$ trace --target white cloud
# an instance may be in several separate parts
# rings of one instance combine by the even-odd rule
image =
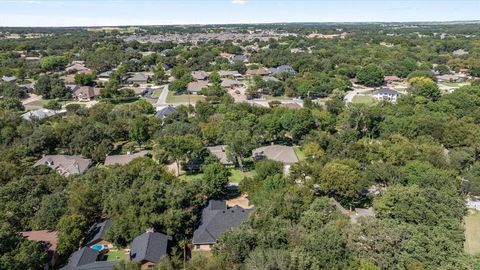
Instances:
[[[240,5],[244,5],[248,3],[248,0],[232,0],[231,3],[234,4]]]

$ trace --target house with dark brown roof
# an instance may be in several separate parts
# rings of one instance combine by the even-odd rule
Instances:
[[[21,232],[22,236],[26,238],[31,241],[35,241],[40,243],[44,247],[47,254],[47,262],[43,269],[47,270],[53,267],[57,264],[59,258],[57,252],[56,254],[56,249],[58,241],[58,236],[56,231],[41,230],[39,231],[29,231]]]

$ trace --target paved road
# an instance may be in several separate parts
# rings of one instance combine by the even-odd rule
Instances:
[[[28,98],[25,99],[21,101],[23,105],[27,105],[28,103],[32,103],[32,102],[40,100],[42,97],[42,96],[31,93],[30,93]]]

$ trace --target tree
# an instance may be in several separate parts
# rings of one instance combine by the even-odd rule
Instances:
[[[222,164],[217,162],[211,164],[205,165],[203,169],[203,180],[205,184],[206,190],[205,194],[210,194],[211,197],[216,198],[220,198],[226,194],[229,181],[229,177],[231,174],[229,170],[225,168]]]
[[[57,224],[60,219],[67,211],[67,198],[63,192],[62,193],[57,193],[51,194],[43,197],[40,206],[38,210],[35,214],[33,218],[33,222],[32,227],[36,230],[54,230]]]
[[[81,242],[88,228],[86,218],[80,215],[72,214],[74,215],[67,215],[62,217],[57,225],[58,239],[57,252],[62,255],[67,256],[79,248]]]
[[[411,86],[408,90],[411,94],[418,97],[422,97],[427,99],[436,100],[440,98],[441,94],[440,90],[437,84],[430,79],[431,78],[421,77],[414,77],[409,80],[409,82]]]
[[[94,74],[90,74],[78,73],[80,74],[76,74],[74,78],[76,84],[86,86],[94,86],[95,82],[96,75]]]
[[[130,132],[130,138],[135,141],[140,145],[148,140],[150,137],[148,130],[148,126],[146,122],[146,119],[136,119],[133,123],[132,128]]]
[[[47,71],[59,71],[63,69],[64,69],[68,62],[68,59],[64,56],[47,56],[41,58],[40,63],[42,68]]]
[[[358,172],[357,168],[354,167],[356,162],[354,160],[353,162],[344,160],[336,160],[328,163],[324,166],[320,173],[320,178],[319,182],[322,189],[328,193],[332,193],[343,197],[350,198],[355,198],[363,186],[361,180],[360,174]]]
[[[188,134],[181,136],[166,136],[160,139],[160,143],[163,147],[175,161],[177,166],[177,177],[180,170],[180,161],[199,156],[204,149],[202,144],[199,138],[193,135]]]
[[[384,80],[384,74],[382,69],[378,66],[373,64],[369,64],[361,69],[360,70],[357,74],[357,78],[359,82],[367,86],[371,87],[375,87],[380,86],[383,84]]]
[[[242,263],[247,258],[249,253],[254,249],[255,245],[255,236],[252,230],[245,228],[239,228],[229,231],[225,232],[220,238],[215,248],[217,254],[221,255],[224,261],[230,264],[235,264]]]

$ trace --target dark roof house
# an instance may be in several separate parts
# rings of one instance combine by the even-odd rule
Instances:
[[[239,226],[247,219],[254,209],[245,209],[239,206],[235,206],[231,208],[227,208],[226,202],[218,200],[210,200],[208,206],[202,210],[201,222],[194,232],[193,241],[193,245],[210,245],[215,244],[219,237],[228,230]]]
[[[232,61],[237,62],[247,62],[248,60],[247,56],[243,55],[235,55],[234,57],[233,55]]]
[[[84,240],[84,246],[91,246],[96,244],[104,240],[105,235],[107,231],[111,226],[112,224],[112,220],[110,219],[106,219],[102,221],[94,224],[93,224],[89,230],[87,235]]]
[[[155,232],[147,232],[134,238],[131,244],[130,255],[131,261],[136,262],[143,264],[146,262],[154,263],[158,263],[163,256],[168,256],[169,251],[170,247],[170,242],[172,241],[172,237],[166,235],[161,233]]]
[[[126,79],[126,83],[129,84],[136,84],[134,83],[141,84],[145,84],[149,82],[150,76],[146,74],[141,72],[137,72],[137,73],[132,74]]]
[[[117,261],[97,261],[99,254],[100,253],[88,247],[84,247],[79,250],[75,252],[70,256],[68,264],[64,267],[60,269],[64,270],[111,270],[117,263]]]
[[[157,110],[157,112],[155,114],[156,117],[162,119],[164,119],[170,115],[176,113],[176,108],[172,106],[167,106]]]

